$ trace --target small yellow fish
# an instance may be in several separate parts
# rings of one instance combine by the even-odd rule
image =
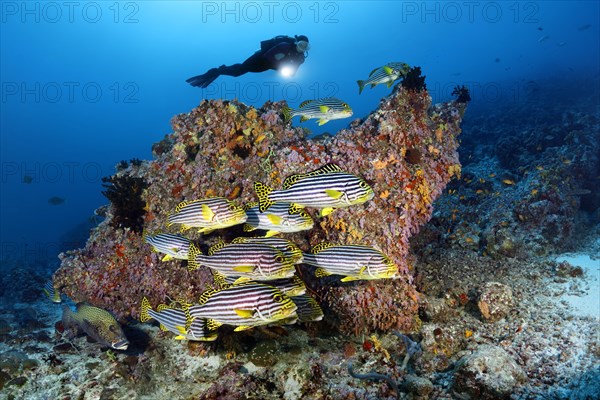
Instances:
[[[505,179],[501,181],[503,182],[502,183],[506,184],[507,185],[513,185],[516,183],[513,180],[509,179]]]

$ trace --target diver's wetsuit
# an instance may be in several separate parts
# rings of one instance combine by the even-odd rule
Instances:
[[[283,65],[288,65],[295,70],[305,61],[305,54],[297,51],[296,39],[288,36],[277,36],[277,37],[261,42],[261,49],[257,51],[242,63],[227,66],[223,65],[217,68],[212,68],[204,74],[192,77],[185,81],[196,87],[205,88],[216,79],[219,75],[225,75],[237,77],[248,72],[263,72],[270,69],[276,70]],[[306,39],[306,37],[297,37],[296,38]]]

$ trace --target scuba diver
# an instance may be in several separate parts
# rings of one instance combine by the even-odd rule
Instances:
[[[293,76],[298,68],[305,60],[309,47],[308,38],[303,35],[297,35],[293,38],[289,36],[280,35],[268,40],[262,41],[260,49],[242,63],[235,64],[230,66],[222,65],[217,68],[213,68],[209,70],[204,74],[192,77],[185,81],[196,87],[205,88],[217,78],[221,75],[225,75],[237,77],[248,72],[262,72],[268,70],[279,70],[282,75],[286,77]]]

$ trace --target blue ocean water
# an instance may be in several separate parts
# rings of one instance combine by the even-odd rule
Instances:
[[[29,264],[55,260],[59,251],[82,245],[96,208],[109,202],[102,196],[101,177],[112,175],[119,160],[151,158],[151,145],[170,132],[169,120],[174,114],[187,112],[205,98],[234,98],[259,108],[265,101],[285,100],[294,107],[304,100],[330,96],[338,97],[351,105],[356,119],[366,116],[390,90],[381,85],[358,94],[356,79],[365,79],[371,70],[393,60],[421,66],[433,102],[448,100],[456,84],[466,85],[471,91],[473,109],[523,101],[540,81],[597,78],[600,62],[599,2],[587,1],[427,2],[415,1],[300,1],[296,2],[146,1],[103,2],[1,1],[0,48],[1,106],[0,125],[0,260]],[[238,77],[221,77],[205,90],[189,86],[184,80],[219,65],[241,62],[259,48],[260,41],[279,35],[305,34],[310,40],[309,56],[293,78],[283,78],[275,70]],[[332,121],[319,128],[313,120],[302,124],[316,133],[331,132],[344,128],[350,120]],[[582,88],[572,85],[574,95]]]

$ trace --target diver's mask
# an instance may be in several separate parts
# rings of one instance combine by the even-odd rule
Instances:
[[[308,42],[303,40],[300,40],[296,42],[296,49],[298,53],[303,53],[307,52],[310,48],[310,46]]]

